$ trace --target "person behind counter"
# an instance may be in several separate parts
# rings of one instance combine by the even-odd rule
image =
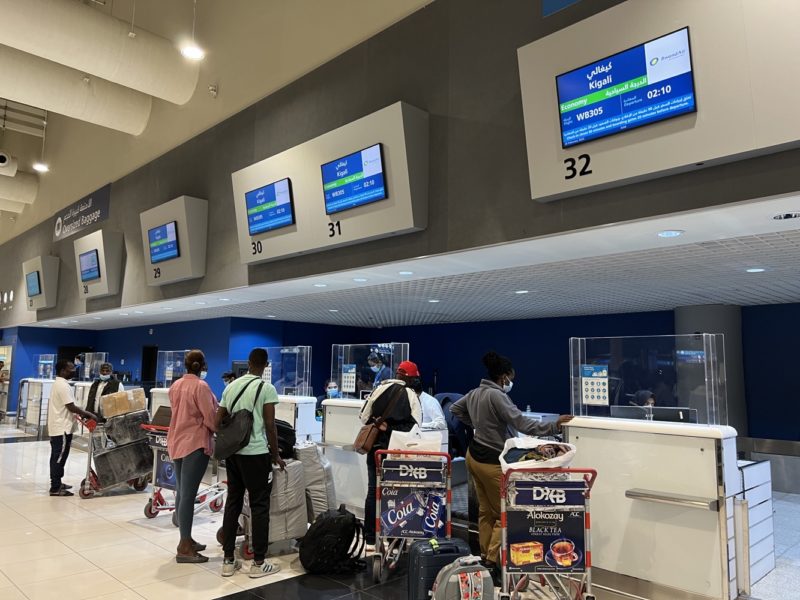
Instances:
[[[437,399],[424,391],[423,386],[422,379],[418,377],[412,382],[411,386],[419,398],[421,406],[422,416],[421,429],[432,430],[447,430],[448,428],[442,407]]]
[[[73,388],[66,382],[75,375],[75,365],[70,361],[61,359],[56,363],[56,378],[52,386],[47,411],[47,423],[51,446],[50,463],[50,474],[51,484],[49,492],[49,496],[74,496],[73,492],[69,491],[72,486],[62,483],[65,465],[69,455],[72,439],[72,433],[76,425],[75,415],[91,420],[97,420],[97,416],[88,411],[82,410],[75,405]]]
[[[535,436],[556,434],[564,423],[568,422],[574,417],[562,414],[555,423],[540,423],[523,415],[508,395],[512,388],[516,373],[510,360],[493,352],[489,352],[481,359],[488,372],[488,377],[481,380],[479,387],[472,390],[451,406],[451,413],[467,425],[475,429],[467,454],[467,467],[474,483],[479,502],[479,538],[481,553],[487,567],[496,572],[499,560],[501,540],[500,513],[500,482],[502,474],[499,458],[504,448],[506,440],[516,436],[517,432]]]
[[[317,397],[316,408],[317,412],[322,410],[322,402],[327,399],[331,399],[340,398],[341,396],[337,380],[335,379],[327,379],[323,387],[325,394]]]
[[[383,355],[377,352],[371,352],[367,358],[367,360],[370,370],[375,374],[374,379],[372,384],[372,388],[375,389],[385,380],[391,379],[392,375],[391,368],[385,364],[385,360]]]
[[[419,378],[419,371],[417,365],[410,361],[402,361],[398,367],[395,378],[384,380],[368,397],[360,414],[361,423],[367,424],[382,416],[387,427],[378,437],[374,446],[366,456],[368,475],[368,488],[365,502],[364,519],[365,541],[369,552],[374,551],[376,533],[375,528],[376,506],[375,502],[376,490],[376,472],[375,451],[382,449],[387,449],[392,431],[396,430],[407,432],[422,421],[420,401],[410,385],[415,378]],[[391,411],[387,415],[391,404]]]
[[[89,412],[95,413],[101,416],[100,407],[98,399],[107,394],[124,391],[124,387],[120,381],[113,376],[113,366],[107,362],[101,364],[99,376],[92,384],[90,388],[87,400],[86,409]]]
[[[180,532],[180,539],[176,553],[176,563],[204,563],[209,558],[198,553],[207,547],[193,540],[192,533],[195,499],[202,479],[213,451],[213,433],[216,429],[217,400],[209,386],[204,380],[207,374],[207,362],[201,350],[190,350],[185,358],[186,373],[169,387],[169,398],[172,409],[167,444],[168,453],[174,463],[177,482],[175,506]]]

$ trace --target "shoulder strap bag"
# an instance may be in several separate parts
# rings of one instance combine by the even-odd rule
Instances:
[[[398,389],[394,393],[381,416],[362,426],[354,442],[353,449],[359,454],[368,454],[374,446],[380,433],[386,431],[388,426],[385,419],[392,414],[395,405],[401,395],[406,395],[406,387],[398,385]]]
[[[257,379],[253,378],[239,391],[227,414],[223,419],[217,431],[214,453],[214,459],[221,460],[228,458],[243,448],[248,445],[253,427],[254,419],[252,410],[244,409],[234,412],[235,406],[248,387]],[[256,403],[264,383],[262,380],[256,393]]]

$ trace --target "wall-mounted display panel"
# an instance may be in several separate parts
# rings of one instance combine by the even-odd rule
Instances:
[[[289,177],[278,181],[248,192],[245,195],[247,213],[248,229],[251,236],[296,224],[291,184]]]
[[[22,264],[22,274],[25,279],[27,295],[26,307],[30,310],[38,310],[55,307],[57,302],[58,282],[60,261],[58,257],[46,256],[39,256],[26,261]]]
[[[180,247],[177,232],[177,221],[171,221],[171,222],[152,228],[148,230],[148,246],[151,264],[156,264],[168,260],[180,257]]]
[[[427,225],[428,157],[428,114],[401,101],[386,108],[232,174],[240,257],[243,264],[253,264],[425,229]],[[255,198],[251,194],[285,180],[289,180],[294,220],[292,224],[269,228],[252,219]],[[267,202],[266,189],[262,198]]]
[[[790,28],[800,17],[800,4],[743,0],[676,0],[659,4],[646,0],[629,0],[518,49],[518,53],[532,198],[544,202],[728,162],[800,145],[800,121],[775,112],[775,106],[790,106],[800,92],[800,81],[783,75],[797,71],[800,40]],[[586,95],[576,87],[581,75],[586,83]],[[597,36],[598,31],[614,31],[614,35]],[[784,35],[775,34],[774,26],[781,27]],[[585,105],[572,108],[576,101]]]
[[[140,214],[141,230],[147,281],[148,285],[159,286],[204,276],[206,272],[206,257],[208,222],[208,204],[207,200],[186,196],[181,196]]]
[[[123,261],[123,233],[99,230],[75,240],[74,247],[79,295],[84,299],[99,298],[118,294],[120,290]]]
[[[362,150],[321,165],[322,179],[325,201],[325,212],[329,215],[375,202],[387,198],[382,151],[382,145],[378,143]]]

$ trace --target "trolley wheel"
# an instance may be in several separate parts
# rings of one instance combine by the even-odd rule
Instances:
[[[178,519],[177,510],[173,510],[172,513],[172,518],[171,518],[173,526],[177,528],[179,525]]]
[[[242,558],[246,560],[252,560],[254,557],[254,553],[249,540],[245,539],[240,546],[240,550]]]
[[[222,510],[224,506],[224,500],[222,496],[218,497],[209,503],[209,508],[212,512],[216,513]]]
[[[89,499],[94,497],[96,492],[92,489],[86,490],[86,479],[81,481],[78,491],[80,499]]]
[[[216,535],[216,541],[221,545],[223,545],[224,541],[223,528],[221,527],[217,530]]]
[[[132,486],[135,491],[140,492],[146,489],[148,485],[148,481],[147,477],[140,477],[132,482]]]
[[[381,582],[382,576],[382,557],[376,554],[373,557],[372,574],[373,572],[373,582],[377,584]]]
[[[146,518],[151,519],[155,518],[158,514],[158,512],[155,508],[152,499],[147,502],[144,508],[144,514]]]

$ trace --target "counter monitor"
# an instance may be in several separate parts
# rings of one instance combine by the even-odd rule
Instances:
[[[354,153],[327,163],[321,166],[326,213],[329,215],[388,198],[385,183],[385,176],[383,158],[382,144],[379,143]]]
[[[179,257],[180,253],[176,220],[148,230],[148,237],[150,258],[151,264],[155,264]]]
[[[33,271],[25,275],[26,284],[27,292],[27,296],[30,298],[40,295],[41,293],[40,276],[39,271]]]
[[[295,224],[295,216],[291,182],[290,178],[286,178],[248,192],[245,195],[249,235],[254,236],[269,231],[293,225]]]
[[[563,148],[697,111],[696,103],[688,26],[684,28],[558,76],[556,82]]]
[[[79,255],[80,272],[81,282],[88,282],[100,279],[101,275],[100,271],[98,249],[93,249]]]

